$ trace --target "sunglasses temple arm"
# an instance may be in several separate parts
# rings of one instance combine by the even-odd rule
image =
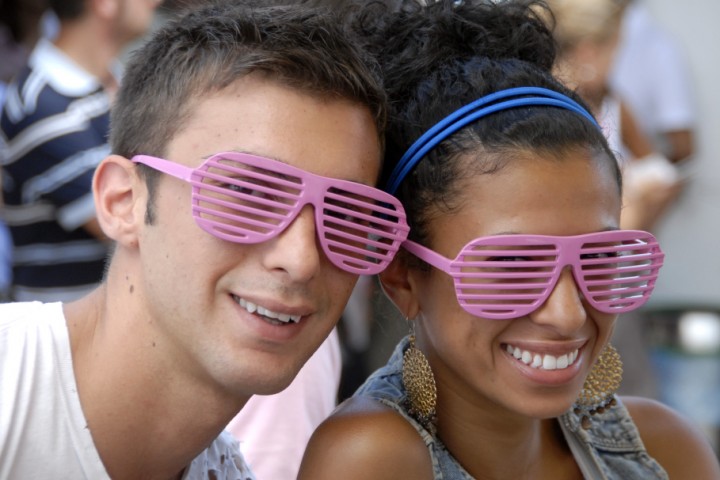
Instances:
[[[434,267],[449,274],[452,261],[449,259],[415,242],[406,239],[402,244],[402,248],[416,256],[418,258],[428,263]]]
[[[185,181],[190,182],[193,169],[177,163],[160,158],[144,155],[136,155],[131,160],[136,163],[141,163],[150,167],[156,170],[172,176]]]

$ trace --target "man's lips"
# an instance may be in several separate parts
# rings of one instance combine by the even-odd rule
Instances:
[[[259,315],[276,322],[280,324],[299,323],[303,315],[299,314],[295,314],[279,313],[235,295],[232,295],[233,300],[241,307],[250,313]]]

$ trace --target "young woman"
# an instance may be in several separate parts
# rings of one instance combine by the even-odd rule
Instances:
[[[622,191],[618,166],[598,125],[577,96],[551,77],[555,48],[540,3],[447,0],[423,6],[409,0],[392,9],[373,4],[362,9],[352,24],[381,62],[392,108],[386,154],[387,188],[404,202],[411,227],[410,240],[381,278],[383,288],[410,325],[411,334],[402,340],[386,365],[378,371],[316,431],[305,454],[299,479],[579,479],[720,478],[720,469],[708,443],[673,412],[659,404],[636,398],[618,399],[613,394],[621,373],[621,363],[608,341],[619,314],[641,306],[650,294],[664,257],[651,233],[619,230]]]

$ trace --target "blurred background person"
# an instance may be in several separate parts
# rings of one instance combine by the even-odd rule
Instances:
[[[1,0],[0,5],[0,56],[3,60],[0,64],[0,110],[2,107],[6,89],[13,78],[23,67],[38,38],[42,35],[52,35],[54,31],[53,15],[47,15],[47,0]],[[12,275],[11,258],[12,244],[11,237],[3,218],[2,196],[0,196],[0,303],[9,299]],[[2,172],[0,168],[0,192],[3,184]]]
[[[618,46],[610,76],[611,87],[624,98],[636,116],[641,129],[652,140],[654,148],[676,163],[689,159],[695,151],[696,112],[692,78],[685,53],[677,39],[655,20],[642,0],[615,0],[622,12]]]
[[[52,40],[40,36],[22,69],[6,89],[0,128],[1,157],[3,182],[4,218],[10,230],[13,244],[11,296],[16,300],[69,301],[87,292],[101,279],[108,250],[94,216],[91,183],[95,165],[110,152],[107,143],[110,105],[121,75],[121,68],[117,59],[126,46],[146,33],[151,23],[158,0],[50,0],[49,5],[59,21],[57,35]]]
[[[0,51],[3,60],[0,64],[0,105],[4,96],[4,91],[10,81],[23,67],[31,50],[42,33],[41,19],[47,9],[48,0],[1,0],[0,5]]]
[[[557,21],[554,33],[558,42],[559,54],[556,70],[559,76],[567,84],[578,91],[589,104],[600,121],[611,148],[617,153],[623,167],[624,183],[624,193],[623,228],[651,230],[676,198],[682,186],[679,176],[671,162],[653,145],[638,124],[632,108],[622,95],[614,91],[609,81],[617,51],[623,10],[616,0],[548,0]]]

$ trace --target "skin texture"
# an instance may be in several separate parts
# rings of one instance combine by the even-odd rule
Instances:
[[[89,297],[65,306],[80,397],[97,449],[112,478],[168,478],[177,474],[215,438],[251,395],[275,393],[286,387],[334,326],[358,277],[334,267],[325,257],[316,238],[312,207],[308,205],[280,236],[259,245],[243,245],[222,241],[198,228],[190,214],[190,184],[163,174],[157,186],[154,225],[144,223],[148,192],[133,163],[122,157],[110,156],[99,167],[94,184],[98,217],[105,233],[118,243],[105,283]],[[198,166],[204,158],[220,151],[235,150],[271,157],[322,175],[373,185],[378,174],[380,153],[378,134],[370,112],[365,107],[339,100],[326,100],[300,93],[253,74],[210,96],[197,99],[186,124],[169,143],[164,157],[188,166]],[[275,326],[239,306],[232,296],[238,296],[277,312],[304,316],[297,325]]]
[[[583,477],[554,418],[569,410],[592,366],[610,337],[616,317],[595,311],[582,298],[568,270],[564,273],[547,301],[529,316],[503,321],[471,317],[457,303],[451,277],[438,270],[423,271],[408,267],[405,258],[399,256],[380,277],[385,291],[401,312],[414,322],[418,345],[431,363],[438,391],[437,412],[437,435],[469,474],[478,479],[579,479]],[[618,228],[621,198],[606,157],[593,158],[586,150],[578,149],[551,157],[520,151],[495,175],[473,176],[466,180],[456,213],[437,215],[430,225],[429,247],[452,259],[466,242],[479,236],[508,233],[574,235]],[[431,462],[422,438],[397,412],[374,400],[355,397],[344,403],[313,435],[301,468],[299,479],[360,479],[433,478]],[[670,478],[718,478],[718,465],[707,442],[669,409],[647,400],[628,399],[628,407],[650,452],[670,473]],[[560,354],[581,346],[578,360],[566,369],[553,371],[529,370],[505,351],[507,343],[532,351]],[[668,438],[681,438],[684,443],[679,452],[668,446]]]
[[[623,398],[623,400],[639,430],[643,441],[649,454],[658,460],[666,470],[670,479],[683,478],[706,479],[710,480],[720,478],[720,465],[715,454],[703,433],[692,426],[688,419],[684,418],[677,412],[658,402],[649,399],[634,397]]]

